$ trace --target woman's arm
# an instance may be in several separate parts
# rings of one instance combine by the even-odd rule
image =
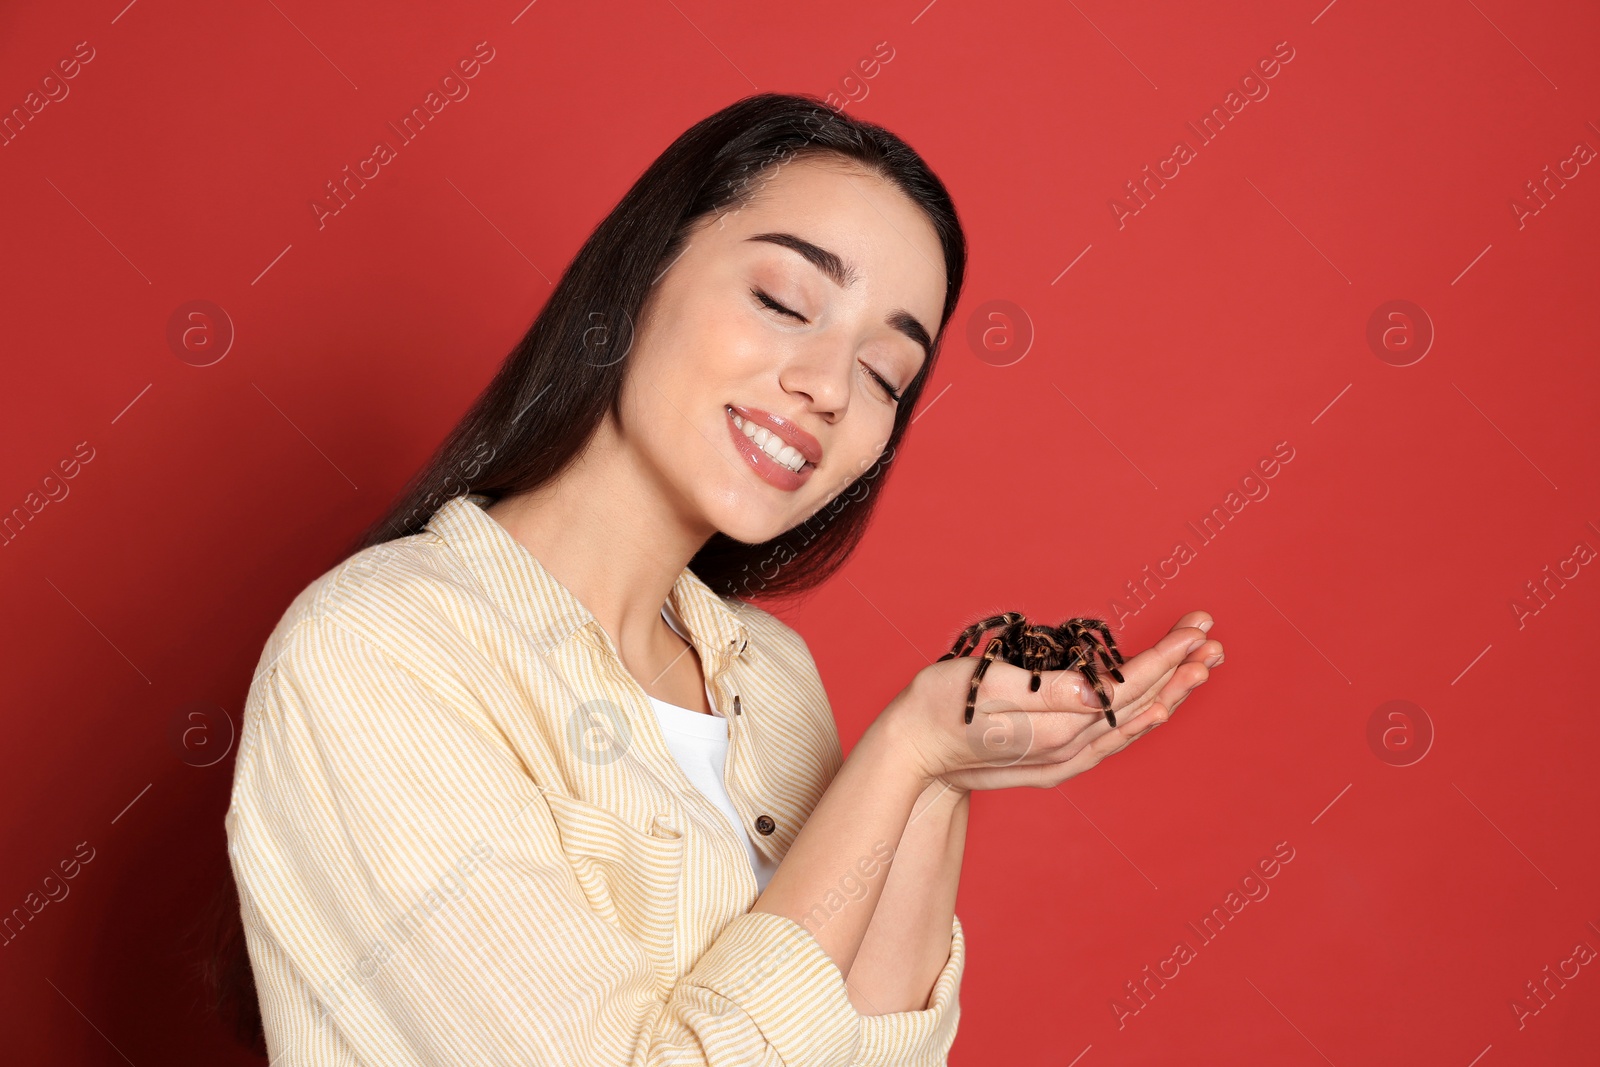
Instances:
[[[970,792],[935,780],[919,798],[895,854],[889,877],[847,979],[851,1001],[863,1016],[926,1010],[935,982],[948,961],[970,801]]]
[[[849,975],[892,868],[901,865],[896,851],[918,798],[933,780],[918,768],[912,749],[897,736],[894,718],[884,715],[875,720],[851,752],[799,832],[768,885],[751,910],[782,915],[807,929],[843,975]]]

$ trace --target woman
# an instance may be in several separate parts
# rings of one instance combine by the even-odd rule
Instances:
[[[965,942],[954,911],[970,789],[1055,785],[1165,720],[1221,653],[1198,612],[1128,664],[1113,693],[1114,729],[1078,673],[1048,672],[1034,693],[1026,671],[999,661],[987,673],[973,726],[961,724],[974,658],[939,661],[916,674],[843,761],[831,709],[805,640],[749,598],[811,589],[837,570],[859,540],[959,296],[966,246],[945,187],[898,137],[801,97],[766,94],[739,101],[689,129],[653,163],[579,251],[531,329],[404,498],[345,562],[301,592],[268,641],[247,704],[226,829],[270,1055],[290,1064],[942,1064],[955,1032]]]

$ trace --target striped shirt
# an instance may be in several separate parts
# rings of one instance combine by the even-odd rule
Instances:
[[[710,714],[701,713],[650,696],[649,700],[654,709],[668,748],[688,780],[723,812],[749,857],[759,890],[764,891],[778,867],[758,850],[725,786],[725,764],[729,740],[728,723],[716,707],[714,694],[705,686]],[[664,605],[662,615],[672,629],[692,645],[692,638],[675,615]]]
[[[592,614],[468,494],[443,504],[422,532],[363,549],[309,585],[291,604],[266,643],[247,699],[225,830],[270,1054],[276,1067],[444,1065],[661,1065],[943,1065],[957,1028],[964,943],[960,920],[952,921],[950,953],[926,1009],[864,1017],[851,1005],[841,972],[805,927],[781,915],[749,911],[759,894],[750,860],[725,814],[690,784],[672,758],[646,694]],[[758,850],[780,861],[843,761],[835,721],[810,651],[798,633],[760,607],[716,594],[686,567],[675,581],[668,601],[689,632],[716,706],[729,713],[725,787]]]

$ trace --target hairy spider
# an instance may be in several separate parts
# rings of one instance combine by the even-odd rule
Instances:
[[[1125,662],[1104,620],[1071,617],[1058,627],[1031,624],[1021,613],[1011,612],[982,619],[962,631],[951,651],[940,657],[940,661],[966,655],[977,647],[984,632],[998,628],[998,632],[987,644],[972,678],[965,709],[965,722],[971,724],[979,685],[990,664],[997,658],[1032,671],[1030,691],[1039,690],[1041,670],[1080,670],[1101,700],[1109,725],[1117,726],[1110,695],[1096,672],[1096,656],[1118,684],[1126,681],[1116,666]]]

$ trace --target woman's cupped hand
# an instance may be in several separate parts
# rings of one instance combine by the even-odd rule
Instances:
[[[996,659],[981,680],[972,723],[963,722],[971,680],[979,662],[977,654],[939,661],[922,669],[883,713],[923,778],[963,790],[1026,787],[1050,788],[1093,767],[1165,721],[1223,659],[1223,645],[1207,635],[1213,621],[1206,612],[1188,612],[1160,641],[1121,664],[1122,684],[1097,669],[1118,725],[1109,725],[1102,700],[1082,673],[1075,671],[1042,671],[1038,691],[1030,690],[1032,672]]]

